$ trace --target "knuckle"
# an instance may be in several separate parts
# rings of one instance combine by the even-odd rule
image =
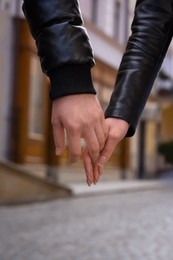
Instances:
[[[107,161],[110,157],[112,153],[112,149],[111,151],[108,147],[108,149],[105,149],[101,154],[101,156],[107,159]]]
[[[91,125],[91,123],[87,120],[86,119],[83,123],[83,128],[86,129],[90,127]]]
[[[80,130],[80,126],[79,125],[74,123],[75,122],[71,122],[70,124],[69,122],[68,128],[71,133],[71,134],[75,134],[79,132]]]

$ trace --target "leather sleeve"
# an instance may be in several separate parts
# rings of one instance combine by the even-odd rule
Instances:
[[[91,74],[90,70],[94,63],[92,50],[86,30],[83,26],[83,22],[79,8],[79,4],[77,0],[24,0],[23,6],[23,10],[31,32],[36,42],[43,72],[49,76],[51,83],[50,97],[53,99],[70,94],[83,93],[89,93],[96,94],[92,83]]]
[[[155,79],[160,68],[172,38],[173,30],[173,0],[138,0],[136,4],[134,17],[131,29],[132,29],[132,33],[128,41],[118,72],[113,93],[112,94],[111,99],[105,114],[106,117],[115,117],[123,119],[129,123],[130,125],[127,136],[132,136],[135,132],[136,127],[140,116],[149,95]]]

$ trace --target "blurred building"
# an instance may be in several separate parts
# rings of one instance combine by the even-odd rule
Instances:
[[[54,156],[54,147],[50,122],[51,107],[51,103],[48,98],[49,86],[49,80],[42,74],[34,42],[29,31],[21,9],[22,1],[16,0],[0,0],[0,24],[4,26],[0,26],[0,91],[0,140],[1,144],[0,149],[0,156],[22,164],[31,163],[57,165],[67,164],[68,149],[62,157],[58,158]],[[92,71],[94,83],[101,104],[104,110],[107,105],[114,86],[116,75],[130,30],[130,25],[133,15],[135,1],[131,0],[79,0],[86,27],[94,50],[96,65]],[[168,123],[173,112],[172,99],[169,95],[160,98],[159,91],[165,87],[160,73],[160,78],[156,83],[142,118],[142,128],[139,127],[135,136],[131,139],[125,139],[116,149],[109,163],[110,165],[129,172],[138,172],[140,168],[146,166],[147,171],[155,171],[158,166],[158,159],[157,146],[159,141],[168,137],[173,139],[173,124]],[[162,70],[162,74],[166,74],[172,90],[172,80],[171,71],[173,68],[172,51],[170,50]],[[142,139],[145,142],[139,145]],[[163,113],[164,117],[160,117]]]
[[[0,14],[1,30],[0,56],[2,62],[1,66],[3,72],[0,78],[2,83],[1,87],[2,91],[1,100],[2,98],[0,119],[1,127],[0,137],[2,141],[0,156],[7,158],[18,163],[28,163],[32,162],[37,163],[47,163],[47,147],[50,143],[48,134],[48,124],[47,122],[49,114],[48,101],[48,95],[49,85],[48,81],[42,73],[40,67],[39,61],[36,52],[35,44],[31,36],[29,31],[21,9],[22,1],[1,1],[0,4],[1,9]]]
[[[163,157],[158,154],[158,147],[160,143],[164,142],[168,142],[173,140],[173,124],[171,123],[172,119],[173,109],[173,79],[172,75],[173,67],[173,43],[171,43],[158,76],[156,79],[149,98],[142,115],[135,136],[131,139],[130,146],[130,162],[131,170],[136,173],[139,177],[143,175],[150,177],[157,175],[157,172],[161,171],[170,166],[166,162]],[[129,35],[130,33],[130,28],[131,24],[134,14],[135,1],[129,0]]]
[[[11,114],[11,107],[13,99],[13,89],[14,83],[13,79],[14,73],[14,68],[13,64],[14,60],[14,36],[13,17],[16,12],[16,5],[15,1],[5,1],[1,0],[0,3],[0,144],[1,142],[0,149],[0,157],[7,157],[9,142],[9,137]]]
[[[57,161],[50,151],[54,151],[54,147],[51,134],[50,119],[50,103],[48,100],[49,82],[41,71],[34,42],[31,36],[21,10],[22,1],[1,1],[1,7],[2,11],[0,16],[2,20],[9,24],[10,29],[5,30],[2,37],[5,41],[4,46],[1,50],[7,63],[6,74],[6,78],[4,77],[2,86],[6,92],[2,98],[1,106],[7,110],[3,112],[1,122],[6,122],[1,131],[1,138],[4,144],[0,156],[9,158],[14,161],[20,163],[45,163],[62,164],[66,161],[67,153]],[[97,66],[93,70],[93,78],[101,104],[105,108],[111,94],[115,79],[117,69],[120,62],[124,47],[124,44],[127,38],[127,32],[128,20],[124,20],[123,17],[127,17],[128,1],[115,2],[117,1],[108,1],[106,4],[101,1],[81,1],[80,3],[85,22],[95,53]],[[116,165],[124,165],[127,160],[127,156],[120,156],[124,147],[123,143],[113,156],[112,163]],[[6,42],[9,43],[8,50]],[[104,24],[100,21],[104,19]],[[8,105],[4,105],[8,100]]]
[[[118,1],[112,0],[104,1],[94,0],[96,1],[90,0],[86,1],[84,0],[80,0],[80,4],[82,13],[84,18],[84,22],[86,27],[94,50],[96,65],[93,70],[93,79],[95,87],[97,90],[98,97],[103,109],[106,108],[110,98],[115,81],[117,70],[119,66],[127,39],[128,35],[128,31],[129,23],[128,19],[129,15],[129,1],[125,0]],[[118,146],[109,162],[109,164],[119,168],[129,168],[129,140],[127,139]]]

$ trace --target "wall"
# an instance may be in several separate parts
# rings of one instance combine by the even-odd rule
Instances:
[[[128,30],[128,0],[106,0],[108,1],[97,0],[97,10],[95,10],[95,17],[96,17],[94,22],[97,27],[108,36],[118,43],[120,44],[124,44],[126,42]],[[82,13],[85,19],[92,21],[92,0],[84,1],[86,0],[79,0]],[[116,9],[116,2],[119,2],[119,8],[120,6],[118,17],[116,15],[117,10]],[[118,22],[118,29],[118,33],[115,32],[116,25],[116,21]],[[117,20],[119,17],[118,21]]]
[[[13,35],[12,28],[12,21],[8,13],[4,11],[0,11],[0,24],[4,26],[0,26],[0,145],[0,157],[4,157],[6,154],[8,147],[7,148],[8,133],[10,117],[10,105],[12,96],[11,93],[12,73],[12,39]]]

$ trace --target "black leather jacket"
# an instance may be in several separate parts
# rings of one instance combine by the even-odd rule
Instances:
[[[83,22],[79,8],[78,0],[24,0],[23,6],[23,10],[31,32],[36,42],[43,72],[49,76],[51,83],[50,98],[55,99],[59,97],[72,94],[87,93],[96,94],[91,77],[91,68],[94,64],[93,53],[86,30],[83,26]]]
[[[106,117],[116,117],[121,118],[130,123],[129,132],[128,130],[127,136],[131,136],[134,134],[138,120],[145,105],[158,72],[160,68],[173,35],[173,0],[137,0],[134,19],[132,25],[132,34],[129,39],[127,45],[126,50],[124,54],[119,68],[114,90],[108,107],[106,111]]]
[[[82,20],[77,0],[24,0],[23,10],[30,27],[33,37],[35,38],[43,70],[50,78],[52,87],[51,86],[50,97],[54,99],[61,96],[78,93],[95,93],[92,83],[90,72],[90,68],[94,65],[92,51],[86,31],[82,25]],[[162,63],[171,40],[173,33],[173,0],[137,0],[134,19],[132,25],[132,34],[128,40],[127,47],[122,59],[118,73],[113,93],[108,107],[105,113],[105,117],[117,117],[126,120],[130,125],[127,136],[131,136],[134,134],[138,120],[144,107],[155,79]]]

